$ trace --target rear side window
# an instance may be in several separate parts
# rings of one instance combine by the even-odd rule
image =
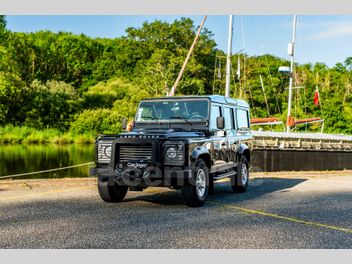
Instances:
[[[233,115],[233,109],[228,107],[225,107],[224,110],[225,127],[225,129],[230,130],[234,128],[233,121],[234,120]]]
[[[237,109],[236,112],[237,125],[238,129],[245,128],[249,128],[249,118],[248,111],[241,109]]]
[[[221,107],[218,105],[212,105],[211,108],[210,120],[209,125],[210,130],[215,130],[217,129],[216,120],[218,116],[221,116]]]

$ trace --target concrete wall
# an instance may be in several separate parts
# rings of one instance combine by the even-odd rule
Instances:
[[[255,172],[288,171],[330,170],[352,169],[352,152],[339,152],[317,151],[304,151],[282,150],[253,150],[250,167],[251,171]]]

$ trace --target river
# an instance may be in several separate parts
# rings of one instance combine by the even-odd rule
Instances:
[[[10,175],[31,172],[39,171],[86,163],[89,162],[94,161],[94,145],[80,145],[76,144],[68,145],[58,145],[54,144],[42,145],[27,145],[0,145],[0,177]],[[59,171],[42,173],[23,177],[15,177],[18,178],[53,178],[76,177],[89,177],[89,166],[86,165],[81,167],[73,168]]]

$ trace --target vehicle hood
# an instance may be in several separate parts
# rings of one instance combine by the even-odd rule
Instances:
[[[163,138],[167,139],[174,138],[193,138],[204,137],[204,133],[200,132],[184,131],[176,131],[172,129],[137,129],[130,132],[122,133],[117,136],[120,138]]]

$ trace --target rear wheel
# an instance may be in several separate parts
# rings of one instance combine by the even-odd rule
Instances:
[[[243,156],[237,167],[237,174],[231,177],[231,186],[234,192],[238,193],[242,193],[245,192],[248,186],[249,177],[248,164],[247,158]]]
[[[108,182],[105,182],[98,180],[98,190],[101,198],[106,202],[116,203],[122,201],[126,195],[129,188],[125,186],[121,186],[116,183],[112,184],[114,185],[109,185]]]
[[[193,173],[193,177],[190,183],[182,187],[182,193],[185,204],[191,207],[199,207],[204,205],[206,198],[208,194],[209,186],[209,175],[208,168],[203,160],[199,158],[195,165],[195,169]]]

